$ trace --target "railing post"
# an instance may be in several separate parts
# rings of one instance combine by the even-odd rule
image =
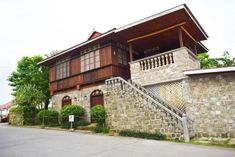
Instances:
[[[187,142],[191,141],[190,140],[189,135],[189,131],[188,127],[187,118],[185,114],[184,113],[182,119],[181,117],[182,122],[183,130],[184,141]]]

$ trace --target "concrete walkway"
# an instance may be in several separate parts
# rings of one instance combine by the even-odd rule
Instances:
[[[86,134],[70,132],[49,130],[42,129],[24,128],[9,127],[1,124],[0,127],[0,157],[133,157],[195,157],[206,157],[210,156],[217,157],[235,157],[235,149],[201,146],[186,144],[176,143],[161,141],[147,140],[131,138],[121,137],[116,137],[93,134]]]

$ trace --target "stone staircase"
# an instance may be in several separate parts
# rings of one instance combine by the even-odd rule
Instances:
[[[166,120],[163,117],[160,118],[162,119],[169,122],[165,125],[170,125],[171,121],[178,121],[181,123],[183,135],[184,140],[188,143],[190,136],[189,132],[191,132],[190,128],[191,128],[190,120],[188,120],[184,113],[180,110],[173,106],[168,104],[155,95],[150,91],[138,84],[131,81],[132,80],[127,81],[120,77],[116,77],[114,78],[108,79],[106,80],[107,92],[112,94],[112,92],[116,94],[117,96],[118,94],[121,96],[120,92],[124,92],[127,96],[129,94],[127,93],[132,93],[132,96],[135,95],[142,98],[150,104],[159,109],[161,115],[162,111],[166,117],[171,117]],[[129,99],[133,101],[134,101],[134,99],[130,97]]]

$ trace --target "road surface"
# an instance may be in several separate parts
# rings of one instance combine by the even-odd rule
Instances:
[[[43,129],[25,128],[9,127],[9,126],[0,124],[0,157],[211,157],[235,157],[235,150],[233,149],[214,147],[202,146],[187,144],[162,141],[147,140],[141,139],[122,137],[116,137],[103,135],[93,134],[88,134],[71,132],[50,130]]]

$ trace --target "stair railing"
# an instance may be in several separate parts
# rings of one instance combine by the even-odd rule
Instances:
[[[174,112],[174,110],[168,108],[169,106],[167,107],[160,102],[156,100],[151,96],[149,95],[148,91],[147,91],[139,86],[134,85],[124,79],[120,77],[116,77],[108,79],[105,82],[106,86],[109,88],[116,84],[116,83],[120,83],[123,88],[123,85],[126,85],[131,88],[136,92],[141,95],[148,100],[149,100],[155,105],[156,105],[165,111],[170,114],[174,117],[181,121],[183,128],[184,138],[185,142],[189,142],[189,137],[188,122],[187,118],[185,114],[177,114],[177,112]]]

